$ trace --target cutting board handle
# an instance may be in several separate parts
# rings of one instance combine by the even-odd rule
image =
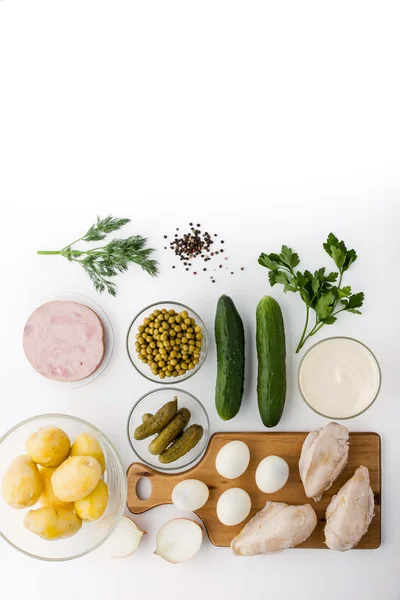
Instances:
[[[139,514],[157,506],[171,503],[171,498],[172,490],[180,477],[179,474],[164,474],[156,471],[151,468],[140,463],[134,463],[129,466],[127,473],[128,483],[128,491],[127,508],[134,514]],[[151,491],[150,496],[146,499],[140,499],[137,493],[137,484],[142,477],[148,479],[151,484]]]

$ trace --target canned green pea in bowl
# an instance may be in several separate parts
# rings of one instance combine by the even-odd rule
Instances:
[[[198,314],[190,308],[179,302],[164,301],[152,304],[139,312],[133,320],[129,328],[127,338],[127,347],[128,355],[133,365],[138,372],[149,380],[163,384],[177,383],[188,379],[198,371],[204,362],[207,352],[207,336],[205,326]]]

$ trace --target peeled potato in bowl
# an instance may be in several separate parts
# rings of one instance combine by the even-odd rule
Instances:
[[[72,445],[71,452],[71,456],[90,456],[96,459],[100,463],[102,470],[102,475],[104,472],[106,467],[104,454],[100,444],[97,439],[90,434],[84,432],[79,434]]]
[[[3,478],[2,485],[2,496],[9,506],[16,509],[21,509],[31,507],[39,500],[43,486],[42,479],[36,464],[32,460],[28,455],[22,455],[15,458],[8,469]]]
[[[51,480],[53,491],[57,498],[65,502],[76,502],[89,495],[96,487],[100,481],[101,473],[101,465],[95,458],[88,456],[72,456],[59,466],[53,474]]]
[[[49,468],[41,467],[39,471],[42,478],[43,486],[43,490],[39,500],[39,504],[43,507],[48,507],[58,509],[63,509],[73,511],[74,509],[74,504],[71,502],[64,502],[57,497],[54,493],[51,481],[51,477],[56,470],[56,468]]]
[[[35,534],[46,540],[57,540],[70,537],[76,534],[82,526],[82,522],[76,514],[71,511],[63,509],[57,509],[49,507],[43,507],[36,510],[31,510],[25,515],[24,522],[25,527]]]
[[[26,451],[33,461],[43,467],[57,467],[63,463],[69,455],[71,447],[69,438],[63,430],[56,427],[50,426],[41,429],[30,435],[26,442]]]
[[[89,522],[98,520],[103,514],[107,506],[108,500],[108,488],[106,483],[101,479],[95,489],[86,497],[74,503],[74,508],[77,515],[84,521],[89,521]]]

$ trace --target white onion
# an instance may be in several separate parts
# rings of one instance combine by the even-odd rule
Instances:
[[[108,556],[115,558],[124,558],[134,553],[138,547],[142,537],[146,532],[139,530],[135,523],[130,518],[123,516],[114,532],[111,535],[104,543],[101,547],[102,552],[106,552]],[[112,515],[103,519],[97,525],[105,530],[109,529],[112,523],[115,519],[115,515]]]
[[[156,543],[157,547],[155,553],[159,556],[172,563],[179,563],[184,562],[192,558],[199,550],[201,546],[203,537],[203,529],[195,522],[188,519],[175,519],[169,521],[162,526],[157,534]]]
[[[188,479],[178,483],[174,488],[172,494],[172,501],[176,508],[183,511],[194,511],[199,509],[205,505],[209,496],[209,490],[206,484],[199,480],[193,479]]]

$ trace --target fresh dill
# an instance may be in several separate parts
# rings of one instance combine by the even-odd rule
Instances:
[[[158,272],[158,262],[151,258],[154,249],[146,247],[147,239],[141,236],[137,235],[122,239],[116,238],[110,241],[106,245],[86,250],[79,250],[74,247],[79,241],[88,242],[102,241],[111,233],[116,232],[131,221],[126,218],[115,218],[110,215],[104,218],[97,217],[97,221],[89,228],[85,235],[57,251],[37,251],[41,255],[60,255],[72,262],[80,264],[90,278],[96,290],[100,293],[106,291],[113,296],[116,296],[116,284],[108,278],[116,277],[120,273],[127,271],[130,263],[135,263],[152,276],[156,276]]]

